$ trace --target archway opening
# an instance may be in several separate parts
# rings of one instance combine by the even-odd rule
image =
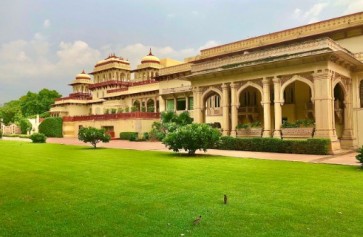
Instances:
[[[155,105],[154,100],[150,99],[147,101],[147,112],[154,112],[155,110]]]
[[[135,101],[134,101],[132,109],[132,112],[139,112],[141,109],[141,105],[139,101],[137,100]]]
[[[287,86],[283,91],[283,95],[284,103],[282,107],[282,122],[294,123],[298,120],[311,121],[308,123],[312,123],[315,119],[315,113],[313,104],[311,100],[312,92],[310,86],[304,82],[300,81],[295,81]]]
[[[341,138],[344,130],[344,119],[345,121],[344,114],[344,109],[345,94],[343,89],[341,85],[338,83],[334,88],[334,118],[335,124],[336,134],[338,138]]]
[[[263,126],[263,108],[261,104],[262,96],[259,90],[254,87],[250,86],[248,86],[248,87],[242,90],[239,95],[238,121],[238,124],[260,124],[257,126]]]
[[[214,124],[219,123],[220,126],[222,123],[223,113],[222,109],[221,96],[220,94],[214,91],[210,91],[206,96],[204,96],[203,102],[205,110],[204,109],[203,117],[204,115],[203,121],[206,123],[212,123]]]

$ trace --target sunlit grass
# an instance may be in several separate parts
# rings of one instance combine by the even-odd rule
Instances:
[[[48,144],[35,144],[20,142],[0,141],[0,236],[179,236],[183,234],[187,236],[363,236],[363,201],[363,171],[357,167],[246,159],[200,156],[190,158],[172,153],[149,152],[109,149],[95,149],[83,147]],[[199,225],[192,225],[193,219],[202,214],[202,220]],[[223,194],[228,194],[228,205],[223,204]]]

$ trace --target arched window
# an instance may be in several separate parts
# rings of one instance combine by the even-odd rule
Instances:
[[[361,79],[359,88],[360,102],[360,107],[363,108],[363,80],[362,81]]]

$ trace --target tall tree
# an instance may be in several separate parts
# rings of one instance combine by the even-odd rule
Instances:
[[[31,115],[41,114],[46,112],[50,110],[51,104],[53,104],[56,98],[60,98],[61,96],[58,92],[54,90],[43,89],[38,93],[34,93],[29,91],[26,95],[20,98],[20,102],[22,114],[26,117],[33,116]]]
[[[21,109],[19,100],[13,100],[6,103],[1,107],[0,108],[0,117],[1,117],[4,124],[7,125],[19,121],[22,117]]]

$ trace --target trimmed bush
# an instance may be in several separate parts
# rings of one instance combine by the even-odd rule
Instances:
[[[105,129],[99,129],[91,127],[83,127],[79,129],[78,135],[78,139],[86,143],[90,142],[95,149],[97,144],[97,143],[102,142],[106,143],[110,141],[111,137],[109,134],[106,134]]]
[[[63,137],[62,130],[62,125],[63,123],[62,118],[56,117],[48,117],[50,118],[46,118],[39,126],[39,132],[42,133],[48,137]]]
[[[240,138],[226,137],[222,137],[217,147],[218,149],[227,150],[255,151],[268,152],[285,153],[308,154],[319,154],[323,155],[328,154],[329,150],[330,140],[328,139],[318,139],[296,140],[284,140],[273,138]]]
[[[143,140],[149,140],[149,133],[147,132],[146,131],[143,135]]]
[[[40,133],[35,133],[31,135],[30,138],[31,139],[33,143],[46,143],[46,141],[47,137],[44,134]]]
[[[136,132],[121,132],[120,135],[120,140],[126,140],[133,141],[137,140],[138,136],[138,133]]]
[[[359,148],[357,152],[359,153],[356,155],[356,159],[361,163],[361,167],[363,170],[363,146],[360,148]]]
[[[188,151],[188,155],[195,155],[196,150],[200,150],[207,151],[208,148],[213,148],[219,140],[221,133],[216,129],[206,124],[190,124],[183,126],[179,127],[174,131],[168,133],[162,142],[171,150],[177,152],[181,149]]]

